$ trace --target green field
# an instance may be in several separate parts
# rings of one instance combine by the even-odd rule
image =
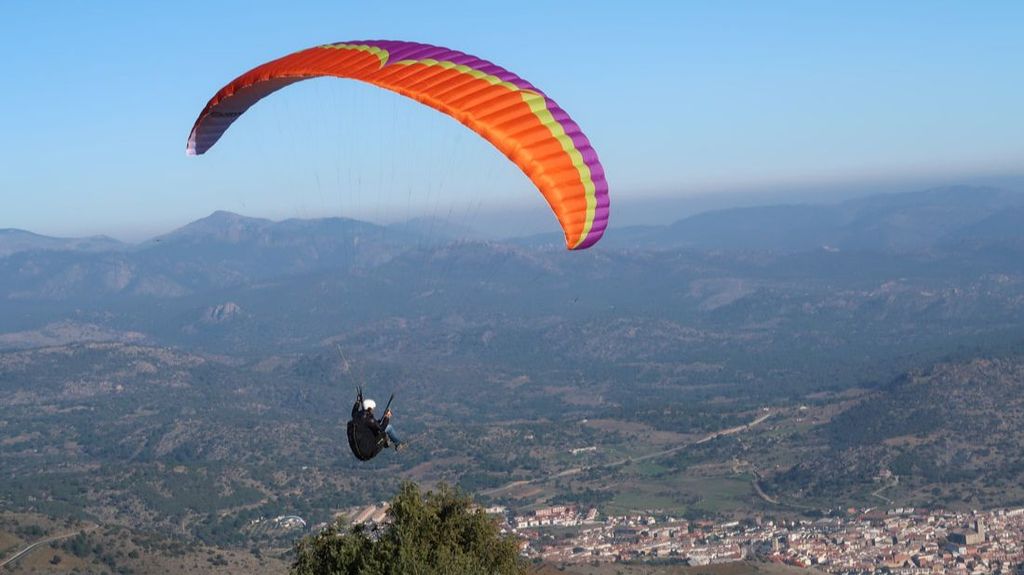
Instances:
[[[667,515],[683,515],[688,513],[707,514],[723,514],[742,508],[749,509],[751,500],[756,497],[751,485],[751,477],[744,475],[726,477],[702,477],[674,476],[657,480],[637,479],[626,484],[603,509],[606,514],[615,515],[642,512],[663,513]]]

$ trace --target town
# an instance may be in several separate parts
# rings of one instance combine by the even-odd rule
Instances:
[[[1024,572],[1024,508],[978,512],[955,512],[909,508],[881,509],[851,509],[815,520],[773,520],[759,516],[743,521],[688,520],[669,517],[661,519],[645,515],[615,516],[599,519],[595,508],[584,512],[572,506],[555,506],[520,515],[509,514],[501,507],[487,510],[504,517],[504,529],[524,539],[523,554],[559,563],[606,562],[653,559],[674,559],[692,566],[752,559],[813,568],[831,573],[894,573],[906,575],[932,573],[1008,574]],[[564,528],[576,528],[574,534]]]

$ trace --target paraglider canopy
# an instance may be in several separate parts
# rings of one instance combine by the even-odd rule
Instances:
[[[293,83],[312,78],[327,76],[354,79],[401,94],[449,115],[490,142],[522,170],[544,196],[562,228],[568,250],[582,250],[596,243],[603,235],[609,215],[608,184],[596,152],[580,128],[559,105],[531,83],[494,64],[471,55],[441,47],[411,42],[377,40],[334,43],[306,49],[264,64],[246,72],[219,90],[199,115],[188,138],[187,154],[201,155],[213,146],[233,123],[260,99]]]

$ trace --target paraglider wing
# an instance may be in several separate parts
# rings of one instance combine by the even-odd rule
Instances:
[[[237,118],[262,98],[299,80],[327,76],[355,79],[399,93],[449,115],[488,140],[519,167],[543,194],[563,229],[568,250],[584,249],[599,241],[606,227],[609,214],[608,187],[602,166],[587,137],[565,111],[532,84],[494,64],[464,53],[433,45],[396,41],[360,41],[330,44],[310,48],[258,66],[226,85],[211,99],[197,119],[188,140],[187,153],[198,156],[210,149]]]

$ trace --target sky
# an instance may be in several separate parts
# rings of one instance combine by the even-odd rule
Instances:
[[[1024,1],[815,1],[517,2],[511,3],[435,2],[94,2],[6,0],[0,6],[0,38],[5,78],[0,91],[0,226],[62,236],[102,233],[129,240],[144,239],[222,209],[273,219],[340,215],[380,221],[455,214],[466,226],[505,210],[536,210],[544,204],[527,179],[489,144],[443,115],[378,89],[336,79],[301,82],[251,108],[210,152],[199,158],[184,155],[187,134],[206,101],[227,81],[262,62],[317,44],[360,39],[398,39],[438,44],[480,56],[513,71],[544,90],[572,115],[596,147],[609,179],[614,230],[617,207],[647,198],[678,198],[768,187],[812,187],[839,182],[963,179],[1024,172]]]

